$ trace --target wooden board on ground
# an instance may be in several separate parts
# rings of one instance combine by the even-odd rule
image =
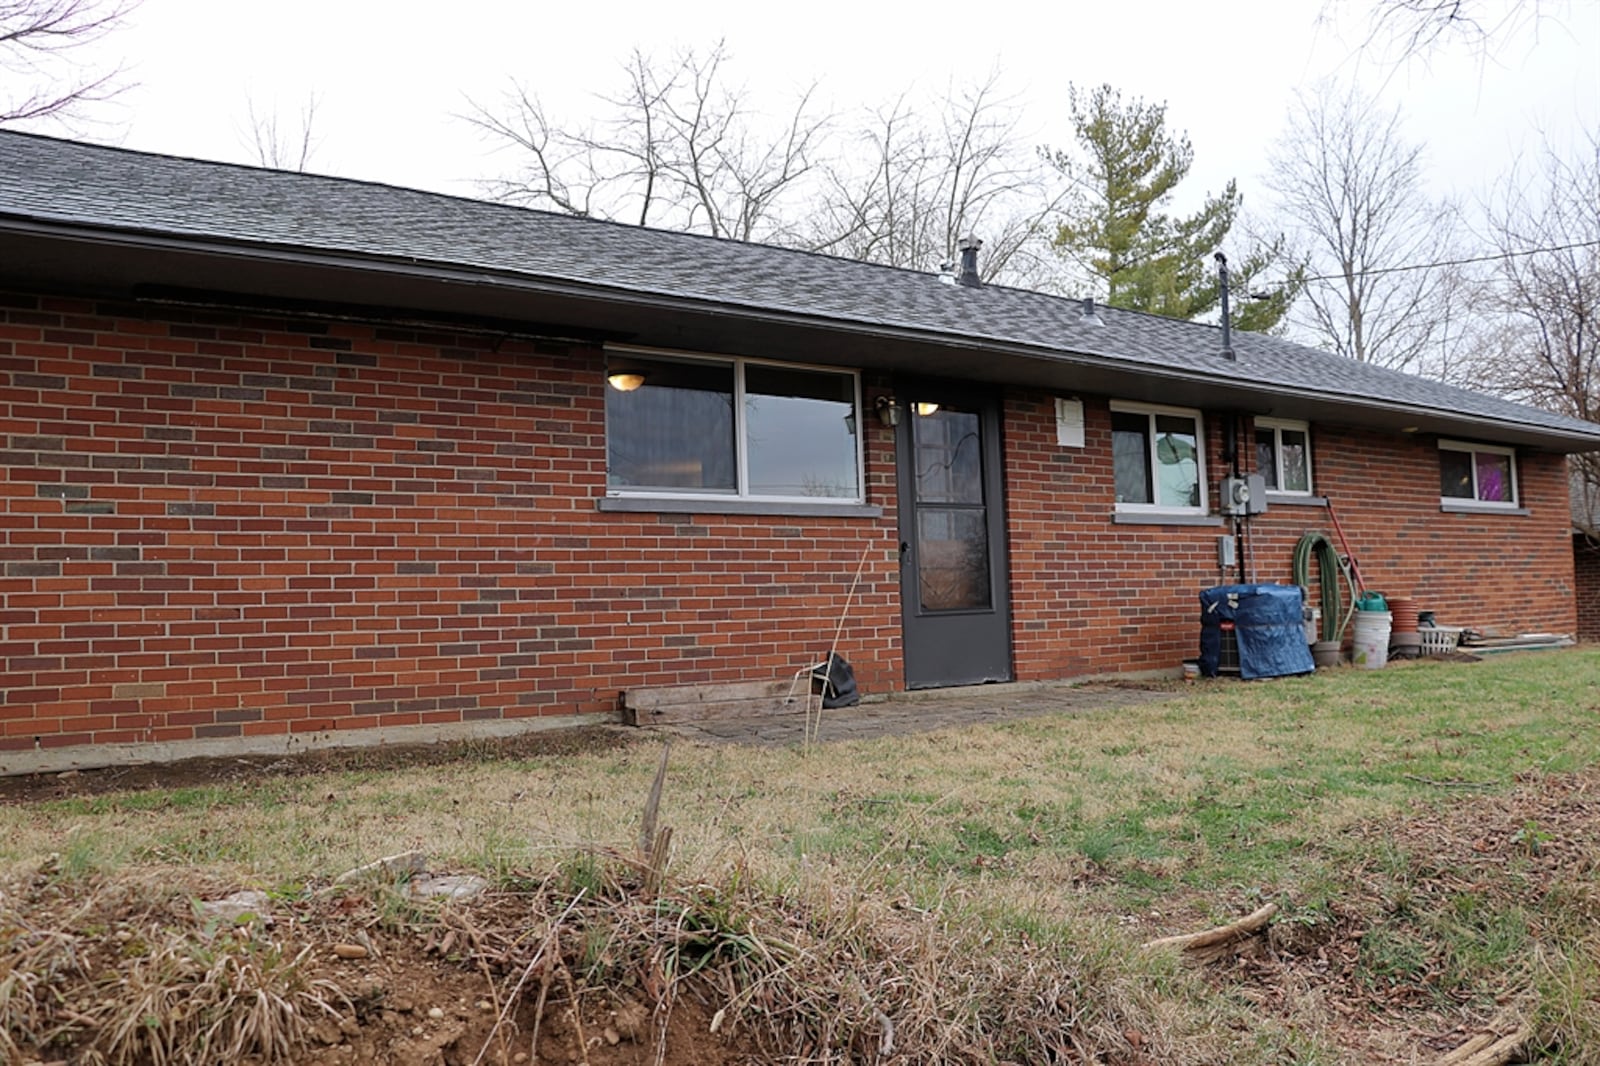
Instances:
[[[808,681],[802,679],[793,685],[793,699],[787,699],[791,686],[790,680],[633,689],[623,692],[623,722],[634,726],[660,725],[805,712],[809,690]]]

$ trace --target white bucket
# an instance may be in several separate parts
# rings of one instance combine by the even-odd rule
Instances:
[[[1360,611],[1354,612],[1354,625],[1352,661],[1355,665],[1369,669],[1382,668],[1386,663],[1392,618],[1391,611]]]

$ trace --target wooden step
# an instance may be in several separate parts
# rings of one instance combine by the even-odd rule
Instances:
[[[809,691],[806,679],[793,684],[793,698],[787,698],[791,685],[790,680],[631,689],[623,693],[623,722],[637,726],[659,725],[787,714],[805,712]]]

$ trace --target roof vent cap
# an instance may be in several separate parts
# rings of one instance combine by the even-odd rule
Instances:
[[[958,284],[967,287],[980,287],[982,283],[978,272],[977,257],[983,242],[974,235],[969,234],[960,238],[958,245],[960,253],[960,272],[956,280]]]

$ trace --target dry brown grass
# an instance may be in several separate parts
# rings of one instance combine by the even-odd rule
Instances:
[[[23,1050],[73,1046],[78,1062],[133,1066],[252,1061],[272,1063],[293,1062],[311,1026],[344,999],[335,984],[306,975],[310,948],[290,948],[258,922],[218,928],[185,914],[191,899],[183,888],[135,879],[88,883],[64,894],[51,885],[47,873],[30,886],[0,896],[0,1053],[7,1062],[24,1062]]]
[[[1426,849],[1445,839],[1434,829],[1406,835],[1404,825],[1438,823],[1465,800],[1511,792],[1547,773],[1583,773],[1600,761],[1591,715],[1600,705],[1596,652],[1468,667],[1432,664],[1278,684],[1198,686],[1178,701],[792,751],[676,745],[659,818],[672,829],[672,862],[658,895],[643,892],[597,843],[632,850],[660,752],[656,744],[513,763],[471,758],[417,770],[381,770],[0,808],[0,868],[27,873],[51,853],[64,892],[153,870],[277,888],[289,899],[374,856],[421,846],[435,868],[472,868],[530,895],[523,937],[586,891],[563,953],[577,1000],[659,971],[668,988],[711,987],[724,1011],[719,1027],[799,1057],[832,1051],[871,1062],[890,1027],[911,1061],[1036,1061],[1098,1053],[1165,1062],[1344,1062],[1352,1040],[1374,1061],[1428,1061],[1417,1046],[1446,1047],[1462,1026],[1513,1000],[1573,1062],[1600,1062],[1572,1049],[1600,1030],[1598,969],[1575,933],[1594,908],[1561,871],[1535,920],[1522,919],[1539,856],[1518,843],[1472,888],[1475,926],[1457,919],[1460,899],[1419,890],[1440,880]],[[1268,898],[1286,901],[1284,924],[1344,940],[1309,943],[1310,963],[1228,976],[1216,990],[1175,963],[1138,956],[1137,942],[1238,917]],[[1573,847],[1593,848],[1593,825],[1568,830],[1565,810],[1530,805],[1502,840],[1571,836]],[[0,983],[0,1009],[38,1031],[36,982]],[[69,979],[83,944],[34,940],[22,946]],[[164,964],[148,970],[150,984],[203,979],[213,971]],[[296,959],[288,954],[247,979],[292,985]],[[269,1008],[250,1025],[257,1043],[285,1016]],[[1444,966],[1457,984],[1445,1002],[1426,983]],[[1400,990],[1405,1014],[1391,1020],[1370,1010]],[[1502,936],[1478,957],[1463,954],[1485,938],[1479,927]],[[1236,980],[1271,1009],[1256,1011],[1238,998]],[[1479,841],[1449,839],[1468,866]],[[219,1048],[240,1040],[238,1028],[216,1032]],[[1229,1047],[1233,1031],[1249,1032],[1249,1048]]]

